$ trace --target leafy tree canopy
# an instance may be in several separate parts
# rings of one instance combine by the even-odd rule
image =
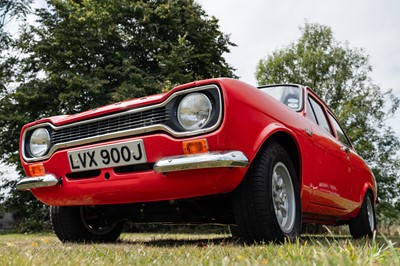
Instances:
[[[9,33],[6,29],[6,26],[17,19],[24,19],[30,10],[29,8],[29,4],[33,0],[0,0],[0,100],[6,91],[6,83],[10,80],[13,74],[12,70],[16,60],[12,55],[10,50],[13,44],[13,40]]]
[[[227,36],[221,33],[216,18],[209,19],[201,7],[192,0],[132,1],[128,0],[116,1],[106,0],[65,1],[50,0],[51,10],[42,9],[38,11],[40,27],[31,27],[24,35],[20,43],[25,52],[32,55],[25,62],[24,74],[29,74],[27,86],[39,86],[51,95],[45,94],[46,98],[54,99],[49,106],[56,106],[63,112],[74,112],[91,108],[114,101],[156,93],[167,84],[175,84],[188,82],[200,78],[219,76],[233,76],[232,69],[225,61],[221,54],[229,51],[228,46],[233,45]],[[37,79],[36,74],[41,70],[47,76],[43,79]]]
[[[306,23],[301,29],[301,35],[298,40],[282,48],[275,51],[264,59],[260,60],[257,66],[256,75],[259,84],[282,83],[295,83],[309,86],[328,103],[338,117],[348,134],[358,152],[369,164],[372,168],[378,183],[378,190],[380,201],[388,203],[393,203],[399,199],[400,193],[399,174],[399,159],[396,153],[400,147],[400,143],[390,126],[386,124],[387,119],[393,116],[399,106],[399,99],[392,94],[392,90],[382,90],[378,85],[374,84],[369,76],[372,70],[368,57],[362,49],[350,48],[348,43],[341,43],[335,40],[331,28],[323,25]],[[380,206],[388,206],[386,203]]]

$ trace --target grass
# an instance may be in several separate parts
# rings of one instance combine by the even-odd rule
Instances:
[[[338,236],[305,236],[293,243],[287,243],[280,245],[273,244],[245,245],[238,243],[227,234],[185,234],[159,233],[122,234],[120,241],[114,244],[83,244],[61,243],[54,234],[0,234],[0,265],[156,265],[167,265],[171,266],[180,265],[400,265],[400,249],[398,243],[391,239],[387,239],[381,236],[373,240],[353,240],[348,237]]]

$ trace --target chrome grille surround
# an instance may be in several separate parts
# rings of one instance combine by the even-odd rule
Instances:
[[[108,140],[124,137],[131,136],[157,131],[164,131],[175,137],[184,137],[207,133],[214,130],[220,125],[222,118],[222,101],[220,89],[215,85],[207,85],[203,86],[182,90],[175,93],[161,103],[129,110],[73,123],[61,126],[55,126],[50,123],[41,123],[28,128],[23,133],[21,147],[22,155],[23,159],[27,162],[41,161],[47,159],[57,150],[72,147]],[[173,115],[167,110],[166,105],[179,96],[199,91],[205,91],[214,89],[218,92],[219,110],[219,116],[217,122],[209,127],[193,131],[177,132],[165,124]],[[47,127],[52,129],[52,145],[47,154],[41,157],[34,158],[28,157],[25,150],[28,140],[27,133],[41,127]],[[137,121],[132,121],[136,118],[140,119]]]
[[[65,128],[53,131],[52,140],[53,145],[96,136],[110,134],[117,132],[161,124],[165,123],[169,118],[169,112],[163,107],[133,113],[123,114],[121,116],[117,116],[102,120]]]

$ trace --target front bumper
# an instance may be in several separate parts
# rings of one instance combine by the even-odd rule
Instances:
[[[168,157],[162,159],[155,163],[154,167],[154,171],[158,173],[165,173],[177,171],[201,169],[229,167],[227,168],[235,167],[239,167],[243,168],[248,166],[249,161],[242,151],[224,151],[222,152],[214,152],[192,155],[187,155]],[[61,184],[60,180],[50,173],[44,176],[34,177],[28,177],[21,180],[17,183],[16,188],[19,190],[29,190],[34,188],[49,187]]]
[[[158,161],[154,166],[154,170],[159,173],[164,173],[176,171],[187,170],[202,169],[224,167],[247,167],[249,163],[248,159],[243,152],[239,151],[226,151],[224,152],[212,152],[200,154],[192,155],[175,156],[171,157],[164,158]]]
[[[36,177],[28,177],[21,180],[17,183],[16,188],[19,190],[29,190],[33,188],[48,187],[53,186],[59,183],[59,181],[54,175],[50,174],[45,174],[47,175]]]

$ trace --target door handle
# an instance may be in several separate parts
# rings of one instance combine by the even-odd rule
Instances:
[[[306,127],[305,132],[310,136],[314,135],[313,134],[311,130],[307,128]]]

